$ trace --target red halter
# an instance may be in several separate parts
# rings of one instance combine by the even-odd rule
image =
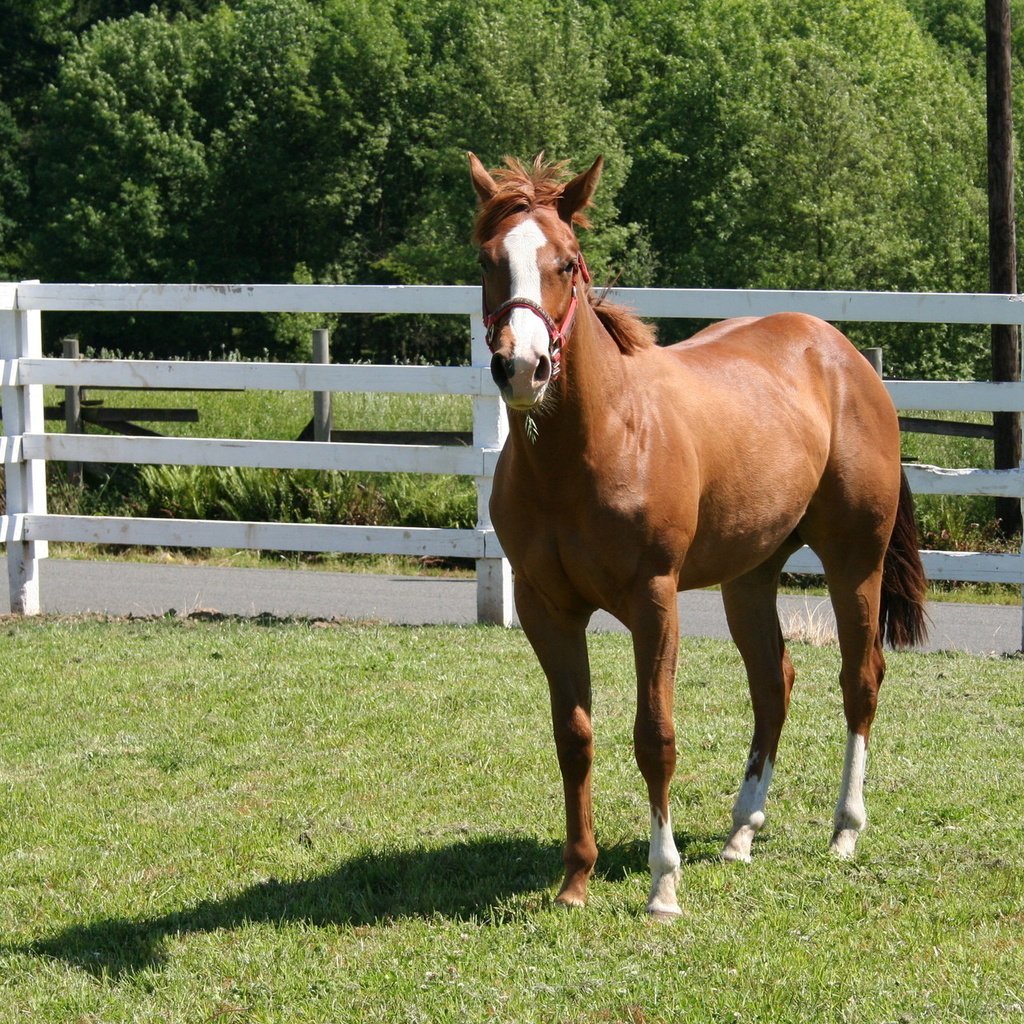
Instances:
[[[576,283],[579,276],[586,285],[592,279],[581,251],[575,261],[572,277],[572,293],[570,303],[562,323],[558,325],[547,311],[537,303],[530,299],[522,296],[514,296],[499,305],[493,313],[488,313],[484,297],[483,321],[487,331],[486,341],[490,350],[494,353],[496,328],[499,322],[514,309],[519,308],[528,310],[540,318],[546,328],[549,338],[549,348],[552,365],[552,376],[557,376],[560,370],[561,352],[567,341],[578,304]]]

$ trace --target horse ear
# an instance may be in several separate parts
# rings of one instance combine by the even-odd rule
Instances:
[[[473,152],[468,152],[467,156],[469,161],[471,180],[480,203],[485,203],[491,199],[497,190],[497,186],[493,178]]]
[[[590,168],[567,183],[558,202],[558,214],[567,223],[571,224],[574,217],[589,205],[600,179],[603,167],[603,156],[598,156]]]

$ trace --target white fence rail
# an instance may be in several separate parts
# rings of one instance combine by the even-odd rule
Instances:
[[[0,445],[7,481],[7,512],[0,519],[0,541],[7,545],[12,609],[23,613],[39,612],[39,565],[48,541],[455,556],[477,560],[478,612],[480,620],[507,624],[512,618],[511,574],[489,522],[487,506],[495,463],[505,435],[504,413],[490,378],[478,287],[425,287],[257,285],[73,285],[26,283],[0,285],[0,361],[4,430]],[[45,464],[51,460],[443,473],[473,476],[478,489],[478,523],[474,529],[432,529],[52,515],[46,509]],[[381,445],[208,438],[159,438],[45,433],[42,391],[44,385],[123,388],[234,389],[468,394],[473,397],[473,445],[461,448],[430,445]],[[471,367],[423,367],[43,358],[40,314],[55,311],[117,311],[390,313],[462,315],[469,323]],[[1024,324],[1024,302],[1016,296],[991,295],[660,289],[621,289],[613,295],[648,317],[712,318],[800,309],[831,320]],[[899,409],[1024,412],[1024,385],[1016,383],[889,381],[887,385]],[[1024,467],[1000,471],[907,465],[908,478],[915,493],[996,496],[1024,499]],[[923,552],[930,578],[1024,585],[1024,551],[1012,554]],[[792,571],[820,572],[820,564],[804,549],[789,562]]]

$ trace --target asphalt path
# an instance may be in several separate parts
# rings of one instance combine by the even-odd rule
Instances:
[[[41,598],[44,612],[62,614],[100,613],[115,616],[157,616],[217,612],[226,615],[338,619],[406,624],[469,624],[476,621],[475,580],[468,578],[359,574],[293,569],[213,567],[198,565],[82,561],[51,558],[40,563]],[[1022,606],[931,603],[928,609],[931,620],[929,651],[956,651],[984,655],[1019,652],[1022,634]],[[679,595],[681,635],[685,636],[729,638],[718,592],[696,591]],[[782,595],[779,600],[780,618],[787,635],[828,635],[835,627],[828,598]],[[611,631],[624,629],[611,615],[597,613],[591,623],[591,630]],[[8,587],[0,587],[0,613],[10,613]]]

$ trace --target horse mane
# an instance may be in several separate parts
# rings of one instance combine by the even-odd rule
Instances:
[[[656,344],[656,328],[651,324],[643,320],[629,307],[608,301],[604,294],[591,299],[591,305],[598,318],[623,353],[628,355],[636,351]]]
[[[494,234],[500,221],[515,214],[531,212],[540,207],[556,207],[570,176],[567,161],[546,162],[542,151],[534,159],[529,169],[518,159],[508,156],[504,158],[505,166],[490,172],[498,188],[488,200],[479,204],[473,230],[473,243],[478,246]],[[656,328],[642,320],[628,307],[608,301],[605,295],[595,297],[588,285],[587,295],[598,318],[623,353],[628,354],[656,343]],[[590,227],[590,221],[581,210],[572,216],[572,223],[582,228]]]

